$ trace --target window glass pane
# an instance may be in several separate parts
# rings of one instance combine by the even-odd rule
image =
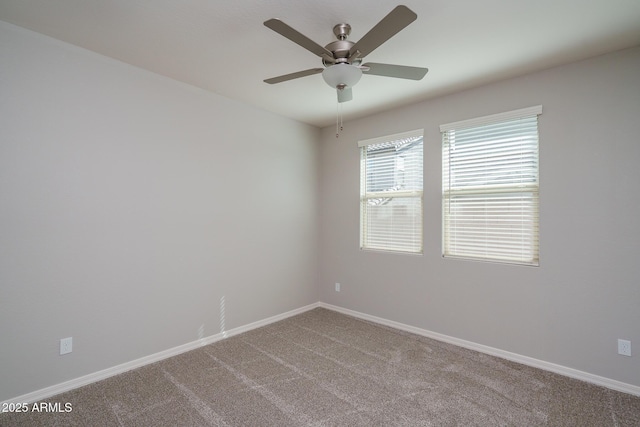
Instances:
[[[382,199],[365,199],[362,203],[368,205],[363,207],[367,212],[363,226],[366,237],[367,249],[393,250],[409,252],[422,252],[422,197],[395,197]]]
[[[538,265],[539,255],[539,245],[538,150],[537,113],[526,117],[504,120],[462,129],[449,129],[443,132],[443,256],[448,257],[478,259]]]
[[[423,171],[423,144],[422,135],[395,139],[391,136],[387,141],[361,145],[361,248],[418,253],[422,253],[422,193]]]

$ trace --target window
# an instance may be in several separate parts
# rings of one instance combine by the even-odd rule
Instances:
[[[442,155],[443,175],[442,202],[443,214],[443,256],[447,257],[495,261],[531,265],[539,265],[539,200],[538,145],[538,116],[542,111],[542,106],[509,112],[440,126],[443,138]]]
[[[361,215],[360,248],[366,249],[413,253],[423,253],[422,228],[423,172],[423,130],[416,131],[358,142],[361,155],[361,177],[360,206]]]

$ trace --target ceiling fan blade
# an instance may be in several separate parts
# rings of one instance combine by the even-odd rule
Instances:
[[[420,80],[428,73],[428,68],[406,66],[386,64],[376,63],[367,63],[362,65],[363,74],[367,74],[390,77],[415,80]]]
[[[359,51],[359,57],[364,57],[373,51],[382,44],[407,26],[412,22],[417,19],[417,15],[404,5],[400,5],[395,8],[356,43],[352,46],[349,52],[351,57]]]
[[[315,69],[310,69],[292,73],[271,78],[263,80],[264,82],[270,84],[274,84],[294,79],[320,73],[325,69],[322,68],[313,68]]]
[[[347,87],[343,89],[337,89],[337,92],[338,102],[341,103],[349,101],[353,99],[352,89],[349,87]]]
[[[328,56],[329,58],[333,58],[333,53],[302,34],[296,30],[280,20],[273,18],[264,22],[264,25],[269,28],[320,57]]]

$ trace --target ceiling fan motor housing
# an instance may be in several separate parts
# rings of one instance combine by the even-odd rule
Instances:
[[[355,43],[346,39],[351,31],[351,25],[344,23],[334,26],[333,31],[338,40],[331,42],[324,47],[333,54],[333,58],[323,57],[323,65],[328,66],[341,63],[346,63],[354,65],[359,65],[362,60],[356,57],[350,59],[350,50]]]

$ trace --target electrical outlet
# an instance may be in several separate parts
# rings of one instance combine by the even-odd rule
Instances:
[[[618,354],[626,356],[631,356],[631,341],[628,340],[618,339]]]
[[[67,337],[69,338],[64,338],[60,340],[60,355],[62,355],[67,354],[72,352],[72,337]]]
[[[336,281],[335,286],[335,290],[336,292],[340,292],[341,291],[341,287],[340,283],[337,283]]]

